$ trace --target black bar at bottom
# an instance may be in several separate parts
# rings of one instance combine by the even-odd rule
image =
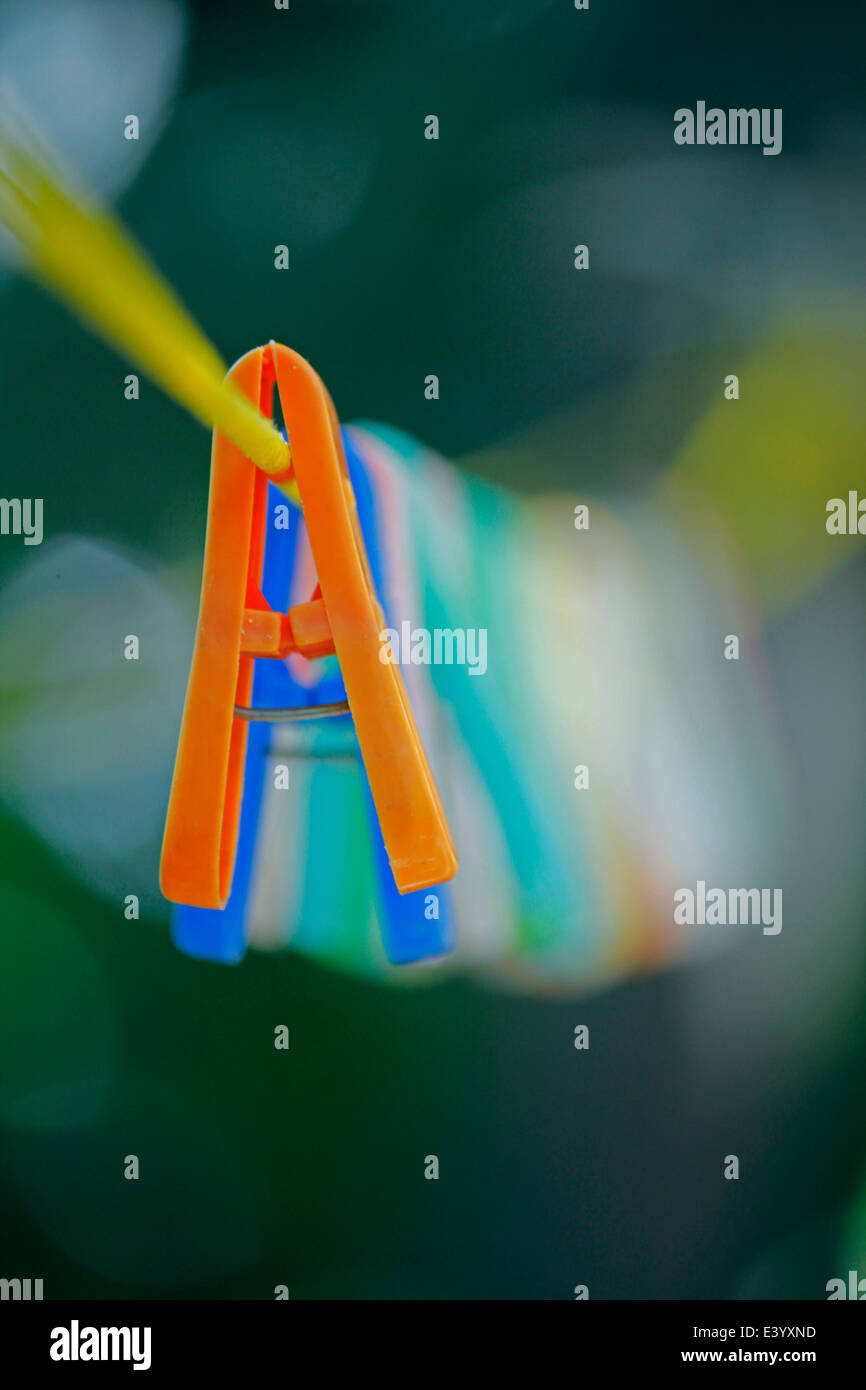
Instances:
[[[702,1366],[806,1366],[823,1373],[859,1367],[866,1324],[862,1310],[836,1302],[575,1302],[568,1305],[542,1302],[467,1302],[399,1303],[399,1320],[394,1321],[393,1304],[289,1301],[278,1302],[148,1302],[0,1302],[0,1375],[13,1372],[16,1385],[32,1374],[99,1376],[101,1371],[160,1379],[188,1369],[220,1376],[272,1374],[267,1368],[283,1365],[288,1375],[312,1367],[331,1372],[344,1356],[354,1370],[397,1369],[392,1356],[398,1351],[404,1377],[422,1370],[428,1377],[439,1360],[445,1374],[454,1374],[456,1347],[468,1331],[475,1361],[496,1362],[521,1350],[541,1377],[561,1348],[574,1370],[661,1370]],[[544,1342],[524,1342],[527,1332],[543,1334]]]

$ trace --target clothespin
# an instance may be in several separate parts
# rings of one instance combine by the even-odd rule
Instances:
[[[268,478],[219,430],[214,431],[209,506],[199,618],[160,862],[162,892],[172,901],[202,908],[224,908],[230,894],[234,875],[250,718],[280,719],[350,712],[396,891],[403,895],[444,882],[455,874],[458,860],[398,668],[380,658],[384,620],[374,589],[333,404],[320,378],[301,356],[273,342],[247,354],[230,370],[229,380],[269,418],[276,383],[290,444],[290,468],[272,481],[299,498],[318,580],[310,599],[285,613],[273,611],[261,593]],[[336,654],[347,703],[294,710],[252,710],[254,662],[283,658],[293,652],[312,658]]]

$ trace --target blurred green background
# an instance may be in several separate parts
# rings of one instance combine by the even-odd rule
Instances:
[[[152,819],[165,800],[190,634],[187,608],[148,609],[167,661],[141,705],[100,707],[92,692],[106,674],[88,653],[124,629],[137,591],[121,561],[133,546],[179,595],[198,571],[209,455],[204,432],[145,382],[138,403],[123,399],[124,364],[13,271],[0,270],[0,402],[4,495],[44,497],[47,538],[79,536],[65,551],[27,553],[9,537],[0,543],[0,576],[9,594],[34,556],[44,565],[28,639],[41,661],[0,640],[4,764],[0,849],[0,1276],[43,1277],[46,1297],[268,1297],[283,1283],[295,1298],[568,1298],[584,1282],[592,1298],[823,1297],[826,1280],[866,1261],[866,1237],[853,1209],[866,1161],[863,818],[866,765],[863,560],[825,581],[767,634],[768,657],[792,682],[809,677],[809,700],[783,710],[810,879],[807,945],[791,930],[769,967],[761,944],[586,996],[518,998],[466,977],[405,990],[337,974],[293,955],[251,956],[237,970],[201,964],[174,951],[156,891]],[[862,321],[865,122],[861,12],[774,3],[734,10],[669,3],[574,9],[569,0],[293,1],[287,14],[265,4],[37,0],[0,6],[0,71],[13,72],[54,141],[118,210],[228,361],[273,335],[308,356],[327,383],[342,417],[388,420],[501,483],[638,496],[670,463],[736,366],[778,325],[819,320],[846,332]],[[756,150],[676,151],[672,111],[698,101],[784,108],[784,154],[771,160]],[[103,762],[112,800],[89,806],[77,841],[68,798],[94,760]],[[123,596],[109,633],[92,630],[84,577]],[[86,749],[69,736],[64,715],[96,705]],[[507,441],[547,420],[546,445],[515,449]],[[123,892],[142,891],[144,920],[124,920]],[[143,117],[138,147],[118,137],[128,111]],[[741,1182],[720,1181],[723,1155],[741,1155]],[[574,274],[572,246],[591,245],[591,274]],[[291,247],[291,272],[274,273],[275,244]],[[590,1053],[572,1049],[575,1024],[590,1025]],[[140,1156],[141,1181],[122,1180],[124,1155]],[[440,1182],[423,1181],[424,1155],[440,1156]],[[423,399],[427,372],[441,376],[441,400]],[[274,1052],[273,1028],[289,1025],[291,1050]],[[440,141],[423,140],[426,114],[440,116]],[[81,536],[117,547],[111,564]]]

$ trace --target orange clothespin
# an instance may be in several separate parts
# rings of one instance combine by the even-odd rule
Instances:
[[[291,443],[291,471],[269,481],[296,484],[319,583],[310,601],[278,614],[267,605],[260,591],[269,478],[218,430],[214,431],[210,491],[199,618],[163,842],[160,877],[163,894],[176,903],[223,908],[231,890],[242,796],[248,723],[242,713],[250,704],[254,660],[298,652],[310,658],[336,653],[360,749],[397,888],[402,894],[444,882],[456,873],[458,859],[397,665],[380,660],[383,617],[372,584],[333,405],[323,383],[307,362],[285,346],[273,343],[244,355],[228,376],[270,418],[275,382]]]

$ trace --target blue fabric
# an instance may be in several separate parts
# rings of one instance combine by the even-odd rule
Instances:
[[[364,772],[365,797],[374,852],[384,947],[389,960],[395,964],[404,964],[444,954],[454,948],[455,928],[452,894],[447,884],[403,895],[397,890],[388,859],[367,777]],[[387,597],[391,587],[385,582],[383,549],[376,513],[373,491],[361,460],[348,437],[344,435],[344,450],[356,500],[359,524],[364,540],[375,590],[383,603],[387,627],[394,624],[394,615],[388,611]],[[429,921],[426,912],[439,914]]]

